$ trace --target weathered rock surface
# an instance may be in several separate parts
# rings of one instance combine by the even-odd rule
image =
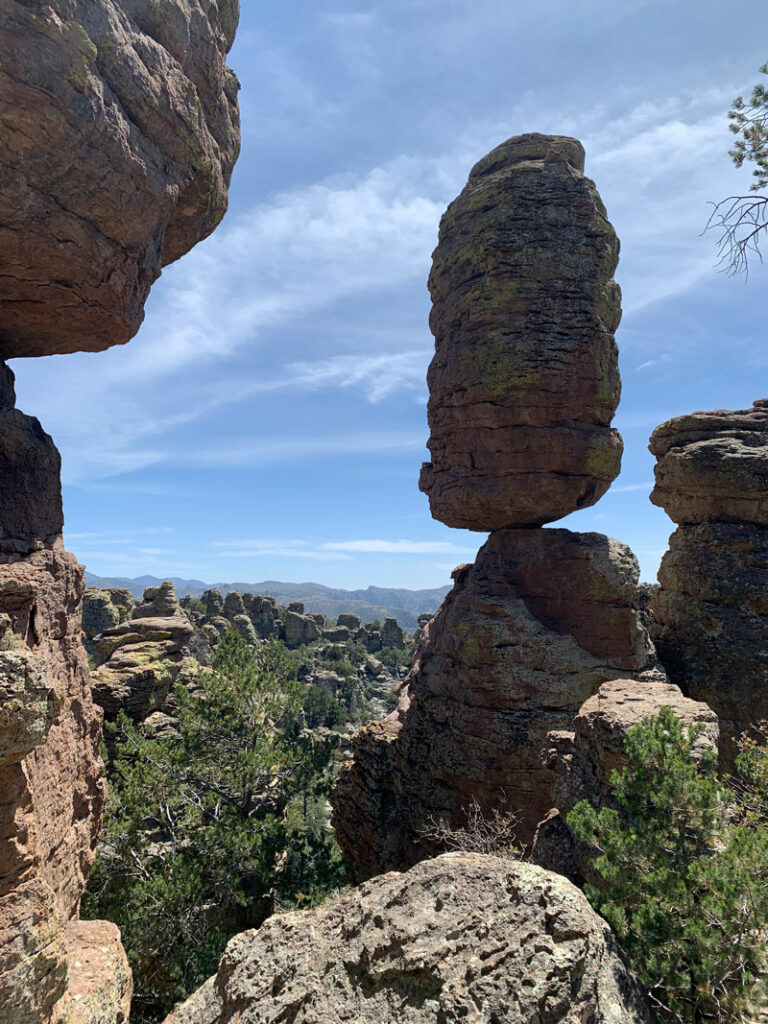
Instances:
[[[66,927],[65,938],[69,968],[66,992],[54,1009],[53,1024],[126,1024],[129,1017],[132,988],[132,975],[118,929],[114,924],[102,921],[73,921]]]
[[[679,524],[698,524],[710,522],[747,522],[768,527],[768,398],[756,401],[750,410],[699,412],[675,418],[659,426],[650,439],[650,451],[657,457],[656,484],[650,500],[664,509],[673,521]]]
[[[152,587],[145,589],[142,602],[132,609],[132,619],[162,617],[171,617],[178,616],[181,611],[172,581],[165,581],[158,587]]]
[[[611,772],[625,767],[628,763],[624,747],[628,730],[642,720],[656,715],[664,707],[670,707],[686,726],[701,723],[703,730],[693,750],[700,755],[706,750],[717,750],[719,729],[717,716],[707,704],[685,698],[678,687],[660,679],[616,679],[604,683],[595,695],[584,703],[575,718],[572,731],[553,732],[548,736],[549,747],[545,762],[554,774],[552,794],[557,813],[548,817],[539,826],[533,851],[533,860],[544,867],[580,881],[598,881],[588,867],[592,852],[574,841],[565,823],[566,817],[579,801],[586,799],[595,807],[619,807],[612,795]]]
[[[81,640],[81,600],[84,588],[83,568],[59,545],[36,551],[24,558],[0,564],[0,613],[11,622],[3,637],[4,685],[15,690],[4,694],[0,741],[5,757],[0,772],[0,1019],[5,1024],[46,1024],[65,987],[67,972],[66,926],[75,915],[93,857],[105,792],[102,763],[99,755],[100,713],[91,700],[86,657]]]
[[[682,526],[673,533],[659,570],[660,587],[651,600],[655,620],[653,632],[660,655],[671,679],[692,699],[704,701],[719,714],[721,733],[721,759],[725,768],[732,766],[736,751],[734,740],[757,721],[768,717],[768,691],[765,684],[768,667],[768,652],[765,641],[768,625],[768,528],[746,523],[708,523]]]
[[[107,720],[115,720],[121,709],[137,723],[161,708],[176,681],[183,662],[183,649],[193,635],[193,627],[186,617],[179,615],[162,617],[141,617],[132,619],[109,629],[93,640],[94,646],[107,660],[94,671],[91,677],[91,686],[94,700],[102,707]]]
[[[341,846],[365,875],[408,866],[432,851],[423,831],[436,818],[463,825],[467,806],[476,799],[486,811],[498,806],[519,814],[519,841],[530,844],[537,824],[552,807],[553,773],[541,763],[550,730],[570,730],[579,707],[608,679],[639,674],[655,665],[655,654],[638,612],[637,561],[626,546],[603,536],[550,529],[496,531],[473,563],[454,572],[455,585],[435,618],[425,627],[426,637],[395,714],[358,732],[353,743],[354,760],[342,768],[334,798],[334,823]]]
[[[750,410],[699,412],[669,420],[654,431],[650,446],[658,461],[652,502],[663,507],[678,526],[659,569],[659,588],[651,599],[656,643],[671,680],[693,699],[707,702],[720,717],[720,750],[722,767],[731,768],[736,752],[735,739],[757,720],[768,717],[768,694],[765,683],[768,661],[765,638],[768,621],[768,400],[758,400]]]
[[[121,620],[120,610],[113,602],[110,592],[94,587],[88,587],[85,592],[83,602],[82,627],[87,637],[92,638],[105,631],[119,624]]]
[[[229,943],[216,976],[165,1020],[167,1024],[270,1024],[290,1020],[297,1024],[335,1024],[341,1020],[361,1024],[432,1024],[437,1021],[504,1022],[508,1024],[651,1024],[654,1019],[639,988],[623,966],[607,924],[593,912],[582,893],[566,880],[528,864],[477,855],[450,854],[418,865],[405,874],[385,874],[318,910],[273,916],[259,930],[242,933]]]
[[[225,65],[225,55],[233,40],[239,11],[237,0],[26,0],[7,0],[0,13],[0,127],[2,139],[0,204],[0,357],[29,356],[85,350],[95,351],[128,341],[139,329],[148,292],[161,267],[180,257],[217,225],[226,208],[228,183],[239,146],[236,78]]]
[[[609,427],[621,393],[614,333],[620,321],[620,291],[613,279],[620,246],[593,183],[583,175],[585,151],[576,139],[532,134],[513,138],[493,150],[472,169],[467,186],[443,215],[429,283],[433,303],[430,324],[437,346],[428,374],[431,462],[423,466],[419,487],[428,494],[433,517],[450,526],[484,530],[548,523],[597,501],[619,472],[622,446],[618,433]]]

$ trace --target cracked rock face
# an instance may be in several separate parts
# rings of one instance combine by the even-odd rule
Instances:
[[[342,848],[366,878],[382,870],[406,867],[434,851],[424,833],[435,818],[463,825],[469,803],[476,799],[486,813],[496,808],[518,814],[518,841],[529,845],[538,823],[552,807],[553,773],[542,764],[550,730],[570,730],[579,707],[606,681],[621,675],[636,676],[652,667],[656,658],[640,615],[637,581],[640,571],[628,547],[604,536],[551,529],[496,531],[473,563],[454,572],[455,586],[426,630],[426,639],[409,677],[398,712],[361,730],[353,740],[353,760],[342,767],[335,794],[333,822]]]
[[[472,168],[466,188],[443,215],[429,283],[433,304],[430,321],[436,352],[428,372],[431,462],[423,466],[419,487],[428,494],[433,517],[453,527],[483,530],[545,524],[598,501],[619,472],[622,446],[618,433],[609,427],[621,394],[617,350],[613,335],[620,321],[620,291],[613,278],[620,246],[594,184],[584,176],[584,151],[577,139],[526,134],[503,143]]]
[[[147,295],[162,266],[176,260],[214,229],[226,210],[228,184],[239,147],[237,81],[225,62],[239,15],[239,0],[7,0],[0,13],[0,176],[0,358],[98,350],[128,341],[139,328]]]
[[[216,975],[166,1020],[166,1024],[219,1024],[236,1019],[241,1024],[271,1024],[287,1020],[300,1024],[334,1024],[344,1020],[361,1024],[432,1024],[437,1021],[471,1020],[477,1024],[570,1024],[579,1020],[600,1024],[651,1024],[653,1017],[640,990],[622,963],[607,924],[592,910],[583,894],[565,879],[528,864],[473,854],[451,854],[420,864],[405,874],[385,874],[315,911],[275,915],[258,930],[243,933],[229,943]]]

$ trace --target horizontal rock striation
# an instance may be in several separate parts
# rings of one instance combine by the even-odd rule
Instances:
[[[637,561],[626,546],[601,535],[550,529],[496,531],[480,551],[475,564],[456,569],[454,587],[435,618],[425,628],[426,637],[396,712],[387,719],[362,729],[353,740],[353,760],[342,767],[334,798],[334,824],[342,848],[364,875],[408,866],[433,851],[426,833],[436,818],[461,826],[472,800],[488,812],[496,806],[519,815],[519,841],[529,844],[538,823],[552,807],[553,773],[542,764],[549,731],[572,729],[574,717],[585,700],[609,679],[640,674],[654,666],[655,655],[640,615]]]
[[[472,169],[467,186],[443,215],[429,283],[433,304],[429,323],[435,338],[435,355],[428,372],[431,463],[424,464],[419,487],[428,494],[433,517],[451,526],[481,531],[548,523],[596,502],[619,472],[622,447],[618,433],[609,427],[621,394],[617,350],[613,335],[620,321],[620,291],[613,278],[620,246],[594,184],[584,176],[584,150],[575,139],[531,134],[510,139],[488,154]]]
[[[0,218],[0,358],[98,350],[128,341],[139,329],[148,292],[161,267],[179,258],[216,227],[227,207],[227,188],[239,147],[237,80],[224,61],[233,40],[239,11],[238,0],[18,0],[7,0],[0,13],[0,130],[3,139]]]
[[[663,507],[678,525],[659,569],[659,588],[652,598],[653,629],[660,656],[671,678],[689,697],[708,703],[719,715],[721,731],[720,753],[723,767],[731,768],[736,752],[735,740],[756,721],[768,718],[768,694],[765,684],[768,662],[765,639],[768,622],[768,400],[758,400],[750,410],[699,412],[664,422],[652,435],[650,449],[657,457],[656,484],[651,501]]]
[[[216,975],[168,1018],[164,1024],[276,1024],[280,1021],[326,1024],[347,1021],[393,1024],[469,1020],[476,1024],[591,1021],[597,1024],[652,1024],[654,1018],[637,983],[625,968],[607,924],[592,910],[582,893],[566,880],[530,865],[481,855],[449,854],[417,866],[405,874],[386,874],[311,912],[275,915],[258,930],[243,933],[230,941]]]
[[[650,500],[664,509],[673,521],[679,524],[698,524],[710,522],[745,522],[768,527],[768,399],[755,401],[753,409],[736,411],[722,410],[695,413],[670,420],[655,429],[650,441],[650,449],[657,459],[655,487]]]

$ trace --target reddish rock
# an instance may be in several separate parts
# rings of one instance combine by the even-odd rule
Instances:
[[[343,767],[334,798],[334,823],[341,846],[365,875],[412,864],[432,850],[423,833],[435,817],[462,825],[469,802],[476,799],[486,811],[498,806],[520,814],[519,841],[529,844],[540,819],[551,809],[553,773],[541,764],[549,731],[571,729],[578,709],[607,679],[640,674],[654,664],[654,652],[640,618],[637,561],[626,546],[597,534],[576,534],[563,530],[506,530],[493,533],[473,564],[456,570],[454,588],[426,630],[426,636],[397,711],[387,719],[361,730],[353,741],[353,760]]]
[[[609,427],[621,394],[614,332],[620,320],[620,292],[613,278],[620,246],[593,183],[583,175],[584,151],[577,139],[527,134],[503,143],[472,168],[466,188],[443,215],[429,283],[433,304],[430,325],[435,338],[435,355],[428,372],[431,462],[423,466],[420,486],[429,496],[432,515],[450,526],[481,530],[548,523],[596,502],[619,472],[622,447],[618,433]]]
[[[768,527],[768,398],[756,402],[750,410],[699,412],[675,418],[657,427],[650,440],[650,451],[657,457],[656,482],[650,501],[664,509],[673,521],[679,524],[696,524],[712,522],[747,522]]]
[[[114,924],[102,921],[73,921],[66,927],[65,940],[69,969],[66,992],[54,1009],[52,1024],[126,1024],[129,1018],[132,989],[132,975],[118,929]]]
[[[4,709],[0,746],[26,729],[28,752],[0,767],[0,1017],[4,1024],[48,1024],[53,1003],[63,994],[67,970],[65,929],[77,913],[100,825],[105,789],[99,746],[101,714],[91,701],[87,664],[80,627],[84,569],[59,545],[0,565],[0,612],[10,618],[11,630],[6,632],[4,658],[31,658],[39,671],[26,676],[33,688],[29,700],[17,699]],[[38,716],[36,729],[28,729],[30,707],[40,706],[39,681],[42,674],[47,712]],[[10,720],[16,710],[20,720],[15,726]]]
[[[237,81],[224,62],[233,39],[239,10],[238,0],[48,0],[7,0],[0,15],[0,130],[2,134],[0,215],[0,358],[103,349],[127,341],[138,331],[149,289],[163,266],[179,258],[216,226],[226,209],[228,184],[239,147]]]

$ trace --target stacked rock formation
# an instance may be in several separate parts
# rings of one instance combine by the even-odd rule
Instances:
[[[343,767],[334,799],[334,822],[341,845],[363,876],[409,865],[433,851],[429,822],[437,819],[459,825],[473,800],[486,811],[502,806],[519,814],[519,841],[530,845],[538,822],[552,807],[553,772],[542,763],[550,730],[569,730],[582,703],[610,678],[639,676],[655,665],[655,654],[642,621],[638,563],[626,546],[602,536],[537,527],[596,501],[619,471],[621,441],[609,425],[620,395],[614,332],[620,317],[619,290],[612,278],[619,246],[593,183],[583,176],[584,151],[574,139],[529,135],[505,142],[476,165],[463,192],[443,216],[430,282],[434,305],[430,320],[437,347],[429,373],[432,462],[421,471],[433,515],[449,525],[494,531],[473,565],[456,569],[454,587],[435,618],[424,627],[421,651],[393,715],[361,731],[353,743],[353,760]]]
[[[765,639],[768,622],[768,400],[763,399],[748,410],[700,412],[670,420],[658,427],[651,437],[650,449],[657,458],[656,485],[651,497],[678,525],[659,569],[659,589],[652,599],[657,647],[670,677],[689,697],[705,701],[718,713],[721,729],[721,762],[730,768],[736,752],[734,740],[757,721],[768,718],[768,691],[765,685],[768,661]]]
[[[102,349],[128,340],[138,329],[149,289],[162,266],[182,255],[214,228],[225,209],[227,184],[239,147],[235,79],[224,62],[237,22],[238,0],[32,0],[9,0],[0,11],[0,169],[0,359]],[[0,362],[0,688],[4,697],[0,733],[0,1014],[3,1024],[127,1020],[131,981],[113,929],[75,923],[99,828],[105,789],[99,747],[101,714],[91,698],[81,624],[84,572],[63,548],[58,452],[37,421],[14,409],[13,374]]]
[[[625,968],[607,924],[592,910],[583,894],[565,879],[528,864],[473,854],[447,854],[402,874],[387,874],[314,911],[275,915],[257,931],[244,932],[229,943],[216,976],[170,1015],[164,1024],[273,1024],[288,1020],[333,1024],[339,1021],[423,1024],[444,1021],[569,1024],[580,1020],[608,1024],[653,1024],[655,1019],[639,986]]]

